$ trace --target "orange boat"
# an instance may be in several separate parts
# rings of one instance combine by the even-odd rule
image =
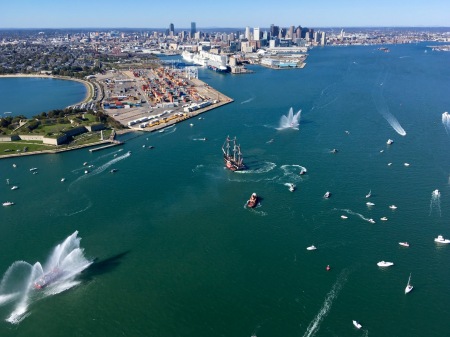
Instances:
[[[247,202],[247,207],[253,208],[257,205],[258,199],[258,197],[256,193],[252,193],[251,197],[250,198]]]

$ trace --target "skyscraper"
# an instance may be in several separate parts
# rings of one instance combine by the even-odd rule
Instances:
[[[256,40],[260,40],[260,29],[259,27],[255,27],[253,30],[253,39]]]
[[[192,39],[197,31],[196,30],[196,24],[195,22],[191,22],[191,28],[190,33]]]
[[[172,23],[170,23],[169,29],[169,33],[172,33],[173,36],[174,33],[174,24]]]
[[[249,42],[251,39],[250,26],[249,28],[248,25],[245,29],[245,37]]]

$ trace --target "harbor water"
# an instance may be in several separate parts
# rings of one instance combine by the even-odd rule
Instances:
[[[63,153],[0,160],[0,201],[12,201],[14,205],[0,208],[0,274],[0,336],[181,336],[185,337],[366,336],[443,336],[447,335],[450,297],[450,246],[433,242],[439,234],[450,239],[450,124],[442,114],[450,109],[450,53],[431,51],[425,44],[391,45],[389,54],[372,46],[316,48],[310,51],[305,69],[275,70],[249,65],[255,73],[244,75],[222,74],[199,68],[199,78],[235,101],[160,132],[123,135],[124,145],[92,153],[85,149]],[[38,263],[44,266],[60,252],[58,244],[73,241],[76,230],[83,259],[91,264],[80,272],[62,288],[33,289],[32,271]],[[240,144],[247,170],[234,173],[224,168],[221,148],[228,135]],[[253,191],[260,196],[259,206],[251,210],[244,206]],[[410,274],[413,291],[406,295],[404,291]],[[377,267],[379,261],[394,262],[392,267]],[[358,331],[351,322],[356,319],[363,327]],[[290,182],[296,185],[294,193],[289,191]],[[64,250],[65,262],[71,251]],[[406,240],[410,247],[398,245]],[[314,244],[317,250],[305,249]],[[328,190],[331,198],[323,197]]]

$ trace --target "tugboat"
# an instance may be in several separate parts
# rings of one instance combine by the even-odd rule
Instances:
[[[45,274],[34,282],[34,287],[36,290],[40,290],[55,282],[59,279],[64,275],[63,271],[57,268],[55,268],[49,272]]]
[[[236,141],[236,137],[232,140],[227,136],[226,140],[222,147],[223,155],[226,167],[227,168],[232,171],[244,170],[246,167],[243,162],[242,154],[240,149],[240,145],[237,145]],[[232,150],[230,150],[232,146]]]
[[[251,197],[250,198],[247,202],[247,207],[253,208],[257,205],[258,199],[258,197],[256,193],[252,193]]]

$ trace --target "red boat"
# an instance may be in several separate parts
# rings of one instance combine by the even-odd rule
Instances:
[[[223,155],[226,167],[227,168],[232,171],[242,170],[246,168],[243,162],[242,154],[240,149],[240,145],[236,144],[236,137],[232,140],[227,136],[226,140],[222,147]],[[231,148],[231,142],[232,144],[232,151]]]
[[[251,197],[250,198],[247,202],[247,207],[253,208],[257,205],[258,199],[258,197],[256,193],[252,193]]]

